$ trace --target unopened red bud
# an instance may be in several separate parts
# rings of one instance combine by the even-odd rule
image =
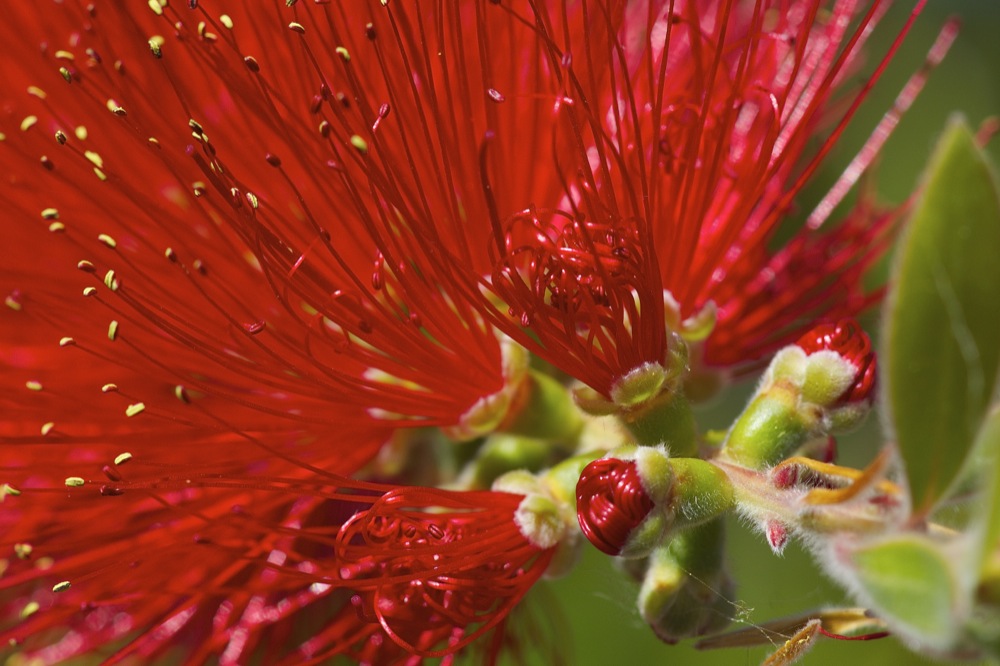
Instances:
[[[783,552],[788,540],[788,533],[787,529],[783,523],[777,520],[767,520],[764,527],[765,535],[768,543],[775,554],[779,555]]]
[[[635,461],[615,458],[605,458],[592,462],[586,466],[581,474],[576,488],[578,521],[582,531],[593,544],[602,551],[613,556],[619,555],[625,547],[631,534],[648,515],[655,504],[644,489]]]
[[[782,465],[774,469],[771,473],[771,480],[774,486],[779,489],[786,489],[795,485],[799,479],[798,468],[794,465]]]
[[[832,351],[838,354],[856,369],[854,382],[837,398],[840,404],[868,401],[872,399],[876,381],[876,361],[869,337],[854,319],[843,319],[838,322],[818,325],[799,339],[796,343],[808,356],[820,351]]]

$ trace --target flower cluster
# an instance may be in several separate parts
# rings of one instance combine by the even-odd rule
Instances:
[[[69,1],[13,4],[0,28],[0,198],[4,202],[0,332],[0,610],[0,640],[42,664],[93,652],[111,660],[180,656],[185,663],[317,662],[339,653],[369,664],[453,655],[483,636],[489,659],[518,642],[504,627],[519,600],[577,544],[555,504],[575,513],[575,484],[583,467],[628,437],[595,438],[568,389],[584,387],[615,410],[623,378],[663,371],[649,406],[630,404],[629,424],[657,408],[657,393],[679,395],[688,368],[744,371],[802,335],[817,320],[851,316],[878,298],[861,286],[862,273],[882,252],[898,214],[861,206],[831,232],[818,233],[833,205],[826,205],[777,250],[774,233],[871,86],[840,114],[830,98],[855,70],[859,53],[885,2],[733,0],[435,3],[307,3],[150,0],[149,4]],[[622,463],[605,458],[604,466],[639,522],[653,503]],[[513,493],[496,477],[522,467],[538,474],[538,490]],[[592,539],[616,555],[628,534],[616,523]],[[586,508],[598,518],[623,508],[617,495]],[[553,539],[540,539],[529,525],[556,520]]]

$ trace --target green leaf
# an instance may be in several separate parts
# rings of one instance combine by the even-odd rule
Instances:
[[[978,527],[981,531],[981,541],[975,569],[977,574],[982,575],[989,564],[989,558],[1000,546],[1000,406],[995,406],[987,417],[975,443],[975,464],[981,479],[981,487],[984,493],[981,512],[976,518]]]
[[[947,557],[935,544],[922,535],[910,534],[863,546],[854,552],[852,559],[863,600],[872,606],[878,615],[888,622],[892,630],[910,642],[940,650],[946,650],[954,644],[964,617],[959,604],[958,584]]]
[[[895,436],[904,460],[915,513],[926,516],[955,479],[972,445],[990,399],[1000,362],[1000,198],[987,160],[964,121],[952,121],[936,148],[925,177],[925,187],[897,253],[885,315],[883,377],[887,379],[885,398]]]

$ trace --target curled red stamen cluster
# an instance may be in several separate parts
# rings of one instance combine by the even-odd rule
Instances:
[[[554,309],[572,316],[582,310],[594,309],[577,325],[584,325],[591,318],[618,325],[622,324],[622,314],[616,304],[625,297],[632,301],[630,291],[640,286],[642,263],[642,249],[639,243],[637,227],[633,224],[599,224],[592,221],[571,221],[562,226],[542,227],[536,218],[530,217],[532,240],[523,244],[518,242],[516,229],[512,229],[504,236],[508,251],[502,265],[523,268],[526,280],[533,291],[538,303],[547,302]],[[518,216],[511,227],[526,219]]]
[[[513,519],[521,496],[492,492],[458,493],[418,488],[401,488],[388,493],[343,525],[338,536],[339,575],[357,594],[351,599],[361,619],[380,625],[390,639],[410,653],[426,657],[437,657],[456,652],[498,625],[544,572],[553,551],[541,551],[526,540]],[[428,636],[448,638],[447,647],[435,646],[440,641],[428,642]]]
[[[876,382],[876,358],[869,337],[854,319],[844,319],[834,323],[820,324],[799,339],[796,344],[805,351],[807,355],[820,351],[829,350],[837,353],[853,365],[856,370],[855,381],[840,397],[838,401],[842,403],[865,401],[871,398]]]
[[[577,518],[582,531],[597,548],[610,555],[617,556],[623,551],[633,530],[642,522],[654,507],[654,503],[644,489],[635,462],[612,458],[605,458],[591,463],[583,470],[577,485]]]
[[[662,289],[650,270],[651,251],[642,223],[636,220],[606,219],[601,221],[560,211],[544,213],[532,209],[512,216],[504,227],[502,252],[493,269],[493,287],[509,306],[509,312],[520,327],[528,327],[538,336],[543,348],[533,349],[600,392],[607,393],[616,378],[644,362],[661,362],[667,349],[662,313]]]

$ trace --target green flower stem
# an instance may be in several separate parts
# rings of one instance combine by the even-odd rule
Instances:
[[[812,434],[810,425],[799,409],[797,391],[776,385],[766,391],[756,395],[734,424],[722,449],[722,455],[729,460],[750,468],[761,469],[772,466],[785,459],[806,442]]]
[[[695,421],[690,404],[680,388],[663,392],[656,397],[630,410],[620,413],[619,418],[633,435],[639,444],[653,446],[665,443],[672,457],[695,457],[697,453],[697,433]]]
[[[716,519],[687,530],[671,541],[668,550],[674,559],[689,575],[704,579],[713,577],[722,571],[725,541],[725,525],[723,520]]]

